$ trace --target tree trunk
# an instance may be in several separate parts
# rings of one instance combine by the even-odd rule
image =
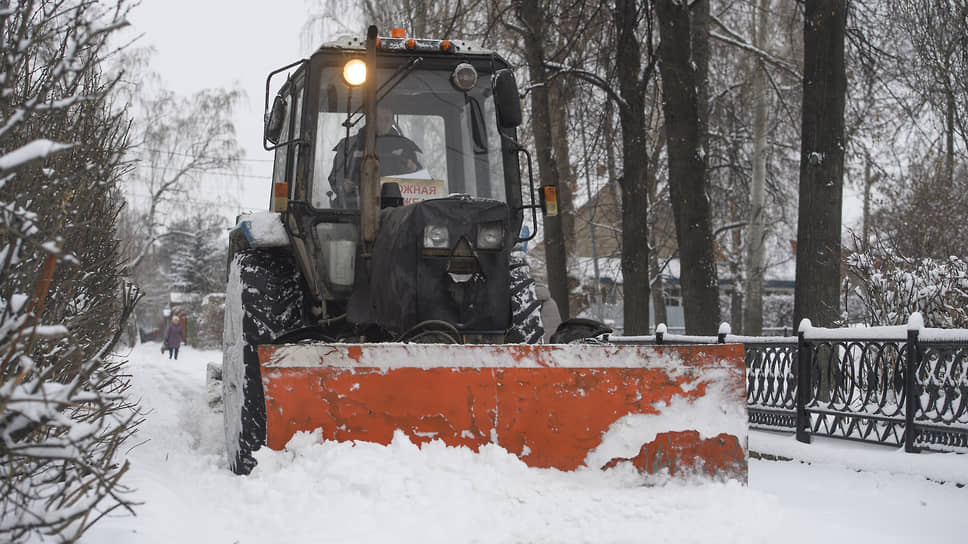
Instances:
[[[556,112],[550,119],[554,162],[558,181],[558,210],[561,224],[562,240],[566,270],[572,260],[568,255],[574,250],[576,234],[575,224],[574,195],[577,189],[576,178],[570,163],[568,119],[568,108],[571,98],[564,85],[565,79],[558,77],[548,82],[549,102],[549,112]],[[575,309],[570,302],[567,309],[578,313],[582,308]],[[571,286],[567,286],[567,293],[571,293]]]
[[[543,40],[545,31],[543,14],[537,0],[523,0],[520,5],[519,15],[526,28],[524,39],[525,56],[528,63],[532,86],[531,101],[532,125],[541,187],[552,187],[558,192],[558,172],[553,154],[553,144],[551,124],[551,117],[544,57],[545,53]],[[543,220],[546,262],[549,290],[558,307],[562,320],[569,317],[566,256],[560,212],[553,215],[545,214]]]
[[[665,289],[658,257],[658,251],[650,251],[649,257],[650,273],[652,280],[650,285],[652,298],[652,306],[654,313],[654,324],[668,324],[668,314],[665,302]],[[655,178],[654,170],[648,170],[646,179],[648,186],[650,202],[657,202],[657,181]],[[649,242],[651,248],[657,248],[656,234],[653,221],[649,234]]]
[[[623,164],[623,176],[621,180],[623,229],[622,236],[622,266],[624,290],[624,333],[628,335],[640,335],[649,333],[649,303],[650,299],[648,225],[649,204],[646,174],[649,167],[645,121],[645,86],[641,78],[641,47],[636,32],[639,19],[639,7],[634,0],[616,0],[613,15],[617,36],[616,50],[623,53],[616,56],[616,68],[620,94],[627,105],[620,113],[622,129]]]
[[[798,233],[794,317],[796,327],[802,318],[808,318],[817,326],[834,326],[839,317],[844,147],[844,118],[846,79],[844,60],[844,44],[847,8],[845,0],[806,0],[804,10],[804,57]]]
[[[680,258],[681,281],[686,332],[692,334],[717,334],[720,316],[718,294],[718,278],[714,256],[711,226],[711,209],[706,190],[706,155],[702,145],[701,124],[702,120],[698,89],[700,85],[691,46],[689,8],[673,0],[658,0],[656,4],[661,40],[659,63],[663,84],[663,109],[667,134],[670,194],[676,224]]]
[[[747,242],[747,282],[745,290],[743,321],[743,333],[749,335],[762,335],[763,292],[765,269],[765,219],[764,215],[766,166],[768,149],[767,140],[769,99],[765,69],[757,57],[753,57],[752,92],[754,116],[752,130],[754,152],[750,196],[750,212]],[[754,46],[761,50],[767,50],[769,46],[767,33],[768,15],[771,9],[770,0],[759,0],[754,17]]]

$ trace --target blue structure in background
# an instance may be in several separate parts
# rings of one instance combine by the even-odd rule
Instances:
[[[522,225],[520,236],[520,238],[525,239],[530,236],[530,228],[526,225]],[[528,242],[526,239],[522,244],[523,251],[527,251],[528,247]]]

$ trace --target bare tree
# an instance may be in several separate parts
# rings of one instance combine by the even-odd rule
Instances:
[[[551,118],[550,99],[547,82],[549,78],[545,64],[546,58],[546,35],[550,30],[546,22],[546,6],[537,0],[521,0],[517,5],[517,19],[521,26],[506,21],[506,27],[513,29],[522,36],[524,56],[528,64],[531,82],[531,127],[534,135],[535,149],[542,189],[552,191],[556,197],[560,187],[557,160],[568,160],[567,157],[555,157]],[[547,208],[543,220],[545,253],[549,289],[563,318],[570,316],[567,277],[567,262],[562,217],[558,209]]]
[[[126,184],[134,198],[129,219],[134,225],[129,231],[128,248],[130,259],[126,267],[129,271],[135,271],[158,238],[175,234],[167,228],[172,212],[184,207],[183,203],[190,200],[194,190],[206,183],[207,174],[237,171],[243,152],[237,141],[231,114],[243,94],[237,89],[205,89],[189,97],[182,97],[162,88],[155,96],[146,97],[137,107],[138,118],[134,128],[134,144],[130,158],[136,166],[127,177]]]
[[[841,221],[843,193],[844,149],[844,118],[846,83],[844,48],[847,16],[846,2],[842,0],[806,0],[804,10],[804,60],[801,157],[794,322],[808,317],[815,325],[829,326],[839,322],[839,309],[841,260]]]
[[[913,57],[905,60],[910,66],[906,73],[910,87],[935,114],[937,119],[941,121],[943,139],[941,175],[950,182],[954,175],[957,150],[956,138],[960,140],[962,150],[968,150],[968,52],[968,0],[915,0],[901,1],[891,0],[890,13],[905,33],[914,53]]]
[[[691,6],[670,0],[657,0],[656,7],[662,41],[659,55],[663,94],[669,168],[670,195],[676,220],[681,266],[681,280],[686,331],[691,333],[716,334],[719,322],[718,276],[713,247],[710,204],[707,191],[707,161],[704,130],[706,114],[702,100],[705,67],[701,67],[703,59],[693,54],[694,39],[706,31],[700,24],[694,36],[690,10],[696,9],[704,17],[701,6],[708,12],[706,1],[695,2]]]
[[[128,467],[118,450],[138,424],[138,414],[125,398],[128,382],[122,371],[123,361],[108,357],[121,334],[124,323],[138,299],[138,291],[122,282],[115,228],[120,205],[118,182],[125,168],[123,154],[127,144],[127,118],[109,99],[114,80],[101,76],[108,35],[123,25],[128,6],[123,2],[80,2],[69,0],[27,0],[12,8],[0,1],[0,147],[0,425],[0,540],[14,542],[51,537],[62,543],[76,541],[98,519],[119,508],[131,509],[121,480]]]
[[[753,124],[753,164],[750,194],[749,226],[746,253],[746,283],[744,291],[743,324],[742,333],[750,335],[758,335],[762,333],[763,323],[763,291],[765,275],[765,184],[768,146],[767,135],[769,120],[769,101],[766,68],[758,58],[753,58],[752,93],[754,115]],[[761,51],[769,51],[768,36],[769,15],[771,11],[771,0],[758,0],[754,14],[753,28],[754,46]]]

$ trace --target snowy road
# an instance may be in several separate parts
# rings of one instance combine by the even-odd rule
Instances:
[[[806,447],[786,437],[753,433],[752,448],[814,460],[812,464],[750,460],[750,487],[733,484],[672,484],[658,488],[642,487],[636,475],[628,471],[563,473],[529,468],[500,448],[486,448],[479,454],[434,444],[419,449],[404,438],[390,445],[319,443],[307,435],[291,443],[288,452],[258,452],[259,467],[248,477],[234,477],[225,466],[220,416],[210,412],[205,400],[205,362],[220,359],[220,353],[183,348],[178,362],[161,356],[156,343],[137,347],[130,355],[134,389],[149,413],[138,434],[141,444],[127,454],[132,466],[124,482],[135,489],[137,517],[116,512],[103,520],[85,536],[85,543],[160,543],[481,542],[823,542],[877,543],[911,541],[966,542],[968,487],[934,483],[924,477],[968,483],[968,456],[936,455],[911,456],[885,448],[821,441]]]

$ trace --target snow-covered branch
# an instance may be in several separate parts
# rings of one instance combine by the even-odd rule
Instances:
[[[596,74],[580,69],[566,66],[556,62],[545,61],[545,67],[553,72],[552,78],[561,75],[565,75],[573,77],[591,84],[603,91],[618,107],[620,111],[629,111],[629,105],[613,87],[606,81]]]
[[[722,42],[739,48],[754,54],[763,61],[787,72],[798,79],[803,79],[799,69],[795,64],[771,54],[757,47],[750,43],[741,35],[726,24],[721,19],[710,13],[710,19],[721,29],[725,32],[725,35],[710,31],[710,37]]]

